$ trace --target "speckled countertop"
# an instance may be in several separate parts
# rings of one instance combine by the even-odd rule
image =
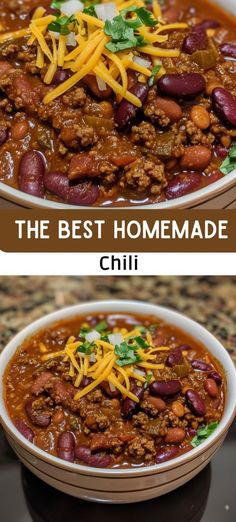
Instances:
[[[146,300],[158,304],[168,306],[185,313],[205,326],[221,341],[230,353],[236,363],[236,277],[175,277],[171,276],[147,277],[74,277],[17,277],[0,277],[0,352],[12,337],[16,333],[31,322],[47,313],[66,306],[95,299],[103,300],[109,298]]]

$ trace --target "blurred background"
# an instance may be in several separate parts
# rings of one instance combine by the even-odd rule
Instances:
[[[162,276],[98,277],[50,277],[46,276],[24,277],[0,277],[0,349],[1,351],[12,336],[32,321],[46,314],[62,307],[96,299],[101,300],[112,298],[119,299],[133,299],[142,300],[170,307],[185,313],[205,326],[210,331],[215,334],[228,350],[236,362],[236,277],[216,277]]]

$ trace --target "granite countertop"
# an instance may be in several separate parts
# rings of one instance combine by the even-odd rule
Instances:
[[[219,339],[227,349],[236,363],[236,277],[193,277],[186,276],[176,277],[172,276],[144,277],[139,276],[125,277],[114,276],[106,277],[50,277],[44,276],[10,277],[0,277],[0,352],[12,337],[26,325],[45,314],[66,306],[96,299],[102,300],[111,298],[144,300],[176,309],[201,323]]]

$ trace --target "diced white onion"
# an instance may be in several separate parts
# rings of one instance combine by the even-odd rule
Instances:
[[[95,353],[92,353],[89,357],[89,362],[94,363],[96,362],[96,358]]]
[[[149,68],[151,64],[151,62],[150,61],[145,59],[138,56],[134,56],[132,60],[134,62],[146,68]]]
[[[100,339],[101,336],[100,333],[95,330],[91,330],[93,331],[87,333],[85,336],[86,341],[90,342],[91,343],[99,339]]]
[[[68,0],[67,2],[63,2],[60,9],[62,13],[69,17],[76,14],[78,12],[82,11],[84,8],[84,4],[78,0]]]
[[[109,334],[108,336],[109,342],[113,345],[120,345],[122,343],[123,339],[123,337],[121,333],[116,333],[112,334]]]
[[[138,368],[135,368],[135,373],[140,376],[143,377],[145,377],[146,373],[146,372]]]
[[[107,86],[103,79],[96,75],[96,79],[98,87],[100,91],[105,91],[107,87]]]
[[[74,47],[77,45],[76,36],[74,32],[72,32],[68,34],[66,40],[67,46]]]
[[[117,389],[113,384],[114,383],[109,382],[109,385],[111,392],[115,392]]]
[[[50,35],[54,36],[56,40],[59,40],[60,34],[59,32],[55,32],[50,30],[49,33]]]
[[[107,20],[112,20],[116,15],[116,8],[115,4],[111,2],[112,3],[101,4],[95,5],[95,11],[98,18],[99,19],[105,22]]]

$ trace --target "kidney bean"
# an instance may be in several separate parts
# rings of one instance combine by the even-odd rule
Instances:
[[[18,430],[28,441],[33,442],[34,437],[34,433],[27,425],[22,419],[18,418],[15,421],[15,425]]]
[[[89,182],[85,182],[79,183],[75,185],[70,183],[68,177],[61,172],[50,172],[45,176],[44,180],[45,188],[49,191],[55,194],[60,197],[65,201],[70,204],[79,205],[91,205],[98,199],[99,193],[99,187]]]
[[[4,60],[0,60],[0,77],[1,77],[9,73],[13,68],[11,64]]]
[[[53,378],[53,374],[50,372],[46,371],[41,373],[40,374],[38,377],[37,376],[30,389],[30,391],[31,393],[37,396],[44,391],[45,386],[49,384],[49,383]]]
[[[211,151],[207,148],[201,145],[197,145],[193,146],[190,146],[185,148],[185,152],[180,161],[180,165],[182,169],[193,170],[197,169],[202,170],[204,170],[209,164],[211,160],[211,155],[212,157]]]
[[[141,401],[143,397],[144,393],[144,388],[141,386],[133,385],[131,388],[132,393]]]
[[[84,376],[81,381],[80,386],[80,388],[84,388],[89,385],[92,381],[92,378],[91,378]]]
[[[209,364],[201,360],[193,360],[191,364],[191,365],[193,369],[201,371],[206,372],[210,371],[212,368],[213,367]]]
[[[202,175],[198,172],[194,172],[192,173],[181,173],[174,176],[170,182],[169,182],[165,191],[166,197],[168,199],[174,199],[183,196],[196,190],[200,188],[202,181]]]
[[[169,444],[180,444],[184,441],[185,437],[185,430],[181,428],[175,427],[173,428],[169,428],[167,429],[167,433],[165,437],[165,442]]]
[[[104,453],[100,453],[92,454],[90,448],[86,447],[87,446],[80,445],[75,448],[75,455],[77,459],[81,460],[87,464],[91,466],[100,468],[104,468],[108,467],[111,461],[111,459],[110,455]]]
[[[209,394],[208,395],[213,398],[217,397],[218,393],[218,390],[217,385],[214,379],[210,378],[207,378],[204,384],[205,391]]]
[[[176,348],[172,350],[168,356],[166,361],[166,365],[169,367],[172,367],[178,364],[179,364],[183,363],[183,359],[181,347],[176,347]]]
[[[60,84],[65,82],[70,76],[70,74],[69,70],[64,70],[60,68],[58,68],[53,78],[53,79],[52,83],[55,85],[60,85]]]
[[[45,16],[47,15],[51,15],[60,16],[61,13],[59,9],[54,8],[50,7],[47,7],[46,9]]]
[[[151,405],[159,412],[161,412],[165,410],[166,406],[165,401],[160,398],[155,396],[151,396],[151,395],[146,398],[146,402]]]
[[[174,446],[172,447],[164,447],[159,450],[156,455],[155,459],[156,463],[160,464],[174,458],[178,455],[178,448]]]
[[[206,180],[208,185],[214,183],[219,180],[223,178],[225,176],[219,170],[215,169],[207,176]]]
[[[25,153],[21,159],[19,170],[19,187],[22,191],[34,196],[43,197],[44,191],[43,179],[45,172],[45,160],[42,154],[36,150],[32,150]]]
[[[185,38],[183,42],[182,50],[186,53],[191,55],[192,54],[198,50],[206,49],[208,40],[207,39],[206,31],[201,27],[195,27]]]
[[[51,414],[47,413],[40,412],[34,409],[33,407],[33,403],[34,401],[30,399],[28,399],[25,404],[25,410],[32,423],[37,426],[44,427],[48,427],[51,421]]]
[[[221,53],[225,55],[226,57],[230,57],[234,59],[236,59],[236,44],[230,43],[225,43],[221,45],[220,48]]]
[[[91,451],[89,447],[82,445],[75,447],[75,457],[80,460],[81,460],[86,463],[89,464],[89,460],[91,456]]]
[[[105,100],[111,97],[112,93],[112,90],[110,86],[106,85],[106,89],[102,90],[99,89],[97,82],[96,77],[92,75],[88,75],[83,78],[83,80],[84,82],[89,89],[97,98],[101,100]]]
[[[236,126],[236,100],[230,92],[225,89],[221,87],[216,87],[212,92],[212,96],[214,107],[220,118],[230,125]]]
[[[154,103],[157,108],[158,109],[162,110],[165,114],[170,120],[173,123],[178,121],[182,118],[183,114],[182,110],[179,104],[178,104],[174,101],[167,98],[162,98],[164,97],[157,96],[154,101]]]
[[[0,126],[0,146],[4,144],[7,140],[9,135],[8,129],[6,127],[2,126]]]
[[[205,89],[205,80],[202,74],[195,73],[184,73],[180,74],[167,74],[162,76],[158,81],[158,90],[163,94],[171,97],[178,98],[194,97],[202,93]]]
[[[123,400],[121,410],[124,417],[127,418],[131,417],[136,411],[139,404],[128,397],[127,398]],[[132,389],[132,393],[138,397],[139,401],[141,401],[143,397],[144,393],[144,390],[142,386],[138,386],[134,385]]]
[[[154,394],[155,395],[167,396],[171,396],[176,394],[180,392],[181,388],[180,382],[177,380],[172,379],[174,380],[165,381],[157,380],[150,384],[149,387],[150,392]]]
[[[199,105],[194,105],[191,110],[190,117],[191,115],[191,119],[197,127],[203,130],[207,129],[210,125],[210,116],[207,110],[203,107]]]
[[[228,156],[229,152],[229,149],[225,147],[219,143],[214,146],[214,151],[217,157],[224,159]]]
[[[185,344],[181,345],[178,347],[181,351],[188,351],[192,349],[193,348],[189,345]]]
[[[117,397],[121,394],[120,393],[118,389],[112,390],[111,389],[108,382],[107,381],[103,381],[101,384],[101,387],[109,397],[113,397],[112,398]]]
[[[180,15],[180,11],[177,7],[173,5],[174,6],[169,7],[168,9],[164,10],[163,15],[165,19],[168,23],[172,23],[178,21]]]
[[[75,456],[75,438],[72,432],[67,431],[63,431],[59,436],[57,446],[57,456],[60,458],[69,462],[74,462]]]
[[[54,424],[59,425],[64,419],[64,414],[62,410],[58,410],[53,414],[53,418],[52,419]]]
[[[119,105],[115,115],[115,122],[118,128],[122,129],[127,126],[130,121],[136,116],[138,108],[131,103],[124,99],[123,99]],[[148,86],[145,84],[137,83],[131,87],[130,92],[136,96],[143,104],[147,96],[148,92]]]
[[[215,381],[217,385],[220,385],[222,383],[222,379],[221,375],[216,371],[214,370],[209,373],[209,377]]]
[[[205,404],[203,400],[200,396],[199,393],[192,389],[188,389],[185,394],[186,398],[187,404],[191,411],[197,416],[204,416],[206,413],[206,408]]]
[[[216,29],[220,27],[220,23],[218,21],[211,19],[206,19],[208,20],[204,20],[200,23],[195,26],[195,28],[200,28],[205,30],[212,29]]]
[[[16,121],[13,125],[11,129],[11,136],[13,140],[17,141],[25,138],[29,130],[29,126],[27,120],[23,120],[21,121]]]
[[[187,429],[187,434],[192,437],[194,437],[196,434],[196,430],[194,428],[190,427]]]

